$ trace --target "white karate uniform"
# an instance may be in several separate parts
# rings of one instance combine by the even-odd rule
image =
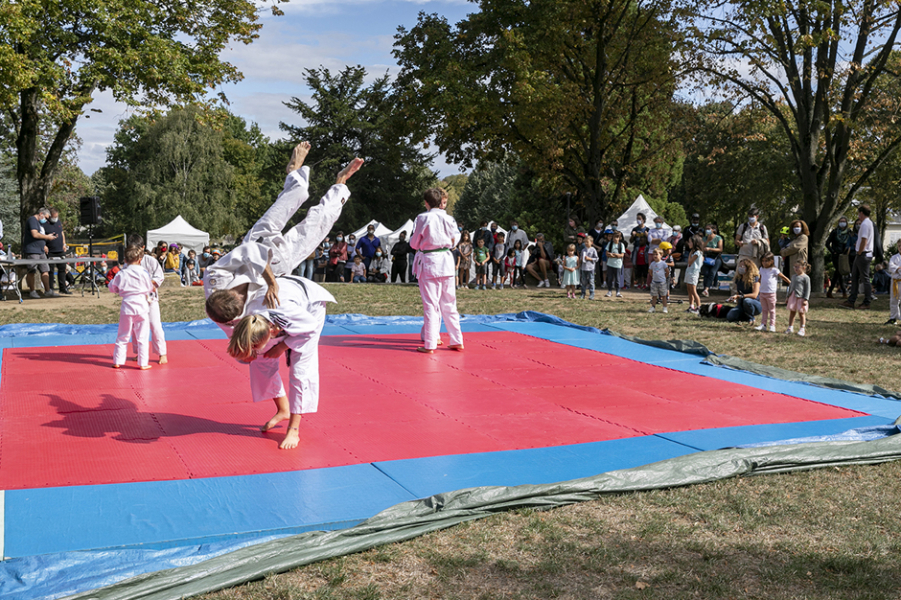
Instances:
[[[149,254],[143,257],[141,265],[148,273],[152,282],[156,284],[156,287],[149,297],[149,312],[148,316],[150,333],[154,352],[160,356],[167,355],[167,347],[161,321],[159,301],[159,295],[156,290],[163,284],[165,278],[163,269],[158,260]],[[138,345],[136,336],[132,341],[133,351],[138,352]]]
[[[898,306],[901,304],[901,254],[896,254],[891,257],[886,270],[891,277],[890,300],[890,319],[901,320],[901,307]]]
[[[334,297],[321,286],[308,280],[293,276],[279,277],[280,305],[276,310],[265,307],[264,298],[259,298],[247,306],[247,314],[259,314],[283,330],[283,335],[272,339],[259,354],[283,340],[290,349],[288,397],[290,412],[294,414],[312,413],[318,411],[319,381],[318,342],[326,319],[326,302],[335,302]],[[251,386],[254,403],[285,395],[279,371],[279,359],[267,359],[260,356],[250,363],[251,373]]]
[[[119,271],[112,281],[108,286],[109,290],[120,295],[122,299],[117,339],[115,343],[114,354],[114,365],[121,365],[125,363],[128,343],[133,333],[137,341],[138,362],[140,366],[147,366],[149,361],[148,352],[148,339],[149,331],[148,315],[150,308],[148,297],[153,291],[153,286],[147,271],[141,268],[127,268]]]
[[[309,168],[303,167],[287,175],[283,191],[273,205],[245,236],[244,242],[206,269],[204,276],[204,289],[206,297],[218,290],[230,289],[246,283],[248,287],[244,312],[236,320],[248,314],[247,306],[259,298],[264,298],[268,288],[262,276],[268,264],[276,277],[287,275],[312,253],[330,231],[339,217],[344,204],[351,195],[346,185],[340,184],[333,185],[317,205],[310,208],[302,222],[283,235],[282,230],[299,207],[308,197]],[[232,329],[229,325],[219,324],[227,336],[231,337]]]
[[[460,235],[456,221],[442,209],[434,208],[417,216],[410,239],[410,246],[418,251],[413,262],[413,272],[418,281],[423,304],[424,320],[421,336],[426,349],[436,350],[439,337],[441,319],[443,319],[450,337],[450,345],[463,345],[463,340],[456,303],[455,288],[455,267],[452,250],[459,243]]]

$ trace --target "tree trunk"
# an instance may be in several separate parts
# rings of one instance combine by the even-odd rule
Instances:
[[[60,124],[51,143],[42,157],[41,138],[40,90],[36,87],[20,92],[20,125],[16,141],[17,153],[17,180],[19,185],[20,205],[20,220],[36,214],[39,209],[45,205],[54,176],[65,147],[73,133],[79,112],[67,121]]]

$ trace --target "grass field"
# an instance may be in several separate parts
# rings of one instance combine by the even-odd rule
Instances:
[[[545,512],[515,511],[413,540],[310,566],[207,596],[212,599],[285,600],[298,598],[349,599],[642,598],[901,599],[901,463],[831,469],[801,473],[729,480],[691,487],[602,497],[595,501]],[[494,291],[464,290],[457,295],[460,311],[469,314],[490,314],[531,310],[554,314],[569,321],[649,339],[693,339],[716,352],[797,371],[899,389],[899,349],[878,345],[875,338],[895,331],[881,324],[887,317],[887,300],[882,296],[870,312],[839,309],[837,301],[813,300],[806,338],[756,332],[747,327],[695,318],[682,312],[687,305],[673,305],[671,314],[646,314],[647,296],[627,293],[624,301],[568,301],[561,289]],[[414,286],[331,285],[339,304],[328,311],[375,315],[422,315],[417,290]],[[0,322],[112,323],[118,318],[115,300],[107,296],[91,304],[65,305],[65,299],[29,302],[0,309]],[[204,318],[200,289],[163,288],[162,311],[164,322]],[[788,313],[780,306],[778,328],[784,329]]]

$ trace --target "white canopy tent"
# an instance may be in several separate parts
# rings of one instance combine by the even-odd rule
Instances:
[[[389,256],[392,247],[399,239],[401,232],[406,232],[406,238],[409,242],[410,235],[411,235],[414,223],[412,219],[408,219],[402,226],[392,232],[384,235],[379,235],[382,247]]]
[[[365,236],[370,225],[375,225],[375,235],[380,238],[381,238],[392,233],[392,231],[376,220],[371,220],[371,221],[359,229],[350,234],[358,240]]]
[[[625,243],[629,243],[632,229],[637,226],[637,216],[640,212],[646,216],[646,226],[653,227],[653,221],[658,215],[640,194],[630,207],[617,219],[618,229],[623,235]],[[666,232],[667,237],[672,236],[672,227],[664,222],[663,228]]]
[[[190,225],[180,214],[168,224],[158,229],[147,231],[145,244],[148,250],[154,248],[161,241],[178,244],[178,246],[186,251],[192,249],[200,254],[204,246],[209,245],[210,238],[209,234]]]

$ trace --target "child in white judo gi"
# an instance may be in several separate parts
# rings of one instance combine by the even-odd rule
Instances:
[[[239,361],[250,363],[259,376],[252,380],[252,391],[254,403],[273,398],[277,409],[276,415],[262,428],[267,431],[285,419],[289,419],[287,433],[278,448],[293,449],[299,445],[299,427],[302,415],[317,412],[319,394],[318,343],[325,322],[327,302],[335,302],[334,297],[318,284],[295,276],[280,277],[280,307],[268,310],[260,297],[247,305],[248,314],[237,323],[228,347],[228,353]],[[289,381],[287,397],[279,374],[278,358],[288,350]]]
[[[421,336],[424,344],[418,351],[432,354],[439,344],[440,319],[443,319],[450,338],[449,349],[462,351],[464,347],[456,303],[454,280],[455,271],[452,249],[459,243],[460,233],[456,221],[444,211],[447,201],[447,193],[438,187],[425,191],[424,200],[427,212],[417,215],[410,240],[411,247],[417,251],[413,266],[413,272],[418,281],[423,304],[424,322]]]
[[[124,259],[129,268],[120,270],[107,287],[110,291],[121,296],[122,300],[120,311],[118,333],[114,349],[113,368],[120,368],[125,362],[128,343],[133,334],[137,340],[138,365],[141,370],[149,369],[148,345],[150,304],[149,297],[155,290],[146,270],[140,267],[144,252],[140,246],[130,246],[125,249]]]
[[[167,364],[167,346],[161,320],[158,289],[164,281],[165,277],[163,269],[159,262],[154,256],[147,254],[143,237],[137,234],[132,234],[128,236],[127,246],[136,246],[142,249],[143,254],[140,264],[147,272],[150,277],[154,289],[149,298],[150,304],[148,316],[149,320],[149,329],[153,350],[159,357],[159,365]],[[138,350],[138,342],[136,336],[132,341],[133,350],[136,354]]]

